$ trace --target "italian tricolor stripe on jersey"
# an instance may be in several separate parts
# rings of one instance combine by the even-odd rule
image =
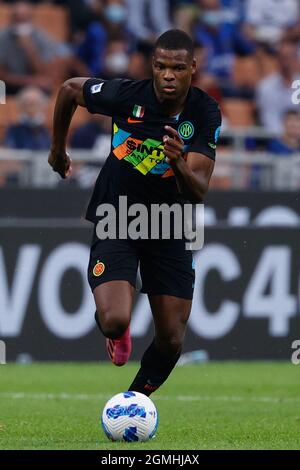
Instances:
[[[145,108],[143,106],[135,105],[133,109],[133,116],[139,118],[143,117],[145,110]]]

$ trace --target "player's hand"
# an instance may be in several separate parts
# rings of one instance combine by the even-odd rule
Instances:
[[[68,177],[71,173],[72,169],[71,164],[71,160],[67,152],[58,152],[54,150],[51,150],[48,158],[48,162],[54,171],[58,173],[64,179]]]
[[[164,155],[165,153],[167,163],[171,164],[176,162],[177,160],[183,156],[184,150],[184,143],[175,129],[170,126],[164,126],[169,135],[165,135],[163,138],[164,146]]]

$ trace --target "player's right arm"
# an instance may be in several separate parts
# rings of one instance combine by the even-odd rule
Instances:
[[[67,136],[73,115],[78,105],[85,107],[85,102],[83,94],[83,85],[89,78],[72,78],[63,83],[58,94],[54,110],[53,125],[53,134],[51,148],[48,161],[53,170],[59,173],[62,178],[66,178],[70,174],[71,168],[71,160],[66,151]]]
[[[71,161],[66,151],[67,136],[72,117],[78,105],[85,107],[91,113],[101,114],[109,116],[113,116],[117,112],[120,116],[120,113],[128,113],[126,105],[126,90],[130,90],[131,81],[122,79],[104,80],[100,78],[74,78],[68,80],[62,85],[57,98],[54,112],[53,127],[53,137],[50,154],[48,160],[54,171],[58,172],[62,178],[66,178],[70,172],[70,165]]]

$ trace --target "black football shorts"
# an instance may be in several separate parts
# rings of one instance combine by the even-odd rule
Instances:
[[[171,295],[181,298],[192,299],[194,287],[195,273],[192,251],[185,249],[185,242],[182,240],[139,240],[135,241],[131,240],[101,240],[94,236],[91,248],[88,270],[88,280],[92,291],[99,285],[106,282],[114,280],[126,280],[135,287],[138,267],[140,264],[140,271],[142,282],[142,287],[141,292],[149,294]]]

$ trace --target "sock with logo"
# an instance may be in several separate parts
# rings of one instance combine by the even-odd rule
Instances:
[[[180,356],[181,351],[172,356],[167,356],[158,351],[153,340],[151,344],[144,354],[141,361],[141,366],[134,380],[128,390],[131,391],[136,391],[149,396],[161,386],[166,380],[175,366]]]

